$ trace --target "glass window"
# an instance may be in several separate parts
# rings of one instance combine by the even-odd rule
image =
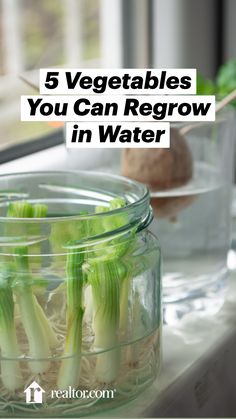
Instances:
[[[2,10],[2,5],[0,1],[0,4],[0,36],[0,76],[3,75],[4,71],[4,67],[3,54],[3,27]]]
[[[20,95],[25,94],[36,94],[38,87],[38,69],[44,67],[66,66],[71,67],[89,67],[110,66],[109,57],[111,57],[116,64],[120,65],[120,56],[114,60],[114,53],[117,57],[121,49],[117,47],[116,42],[122,43],[119,12],[121,0],[42,0],[38,1],[26,0],[0,0],[0,150],[14,144],[27,141],[44,136],[63,125],[43,122],[33,123],[20,121]],[[33,85],[31,86],[21,79],[22,77]]]
[[[60,0],[54,1],[42,0],[38,1],[26,0],[21,0],[21,6],[24,11],[22,14],[21,23],[21,36],[22,44],[23,64],[24,70],[30,70],[40,66],[55,66],[65,64],[65,54],[63,42],[63,35],[64,30],[63,26],[64,11],[65,4]]]

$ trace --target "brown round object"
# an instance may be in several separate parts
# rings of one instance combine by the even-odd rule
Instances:
[[[146,184],[154,191],[164,190],[181,186],[188,182],[192,176],[192,157],[188,146],[183,136],[179,134],[177,129],[172,128],[170,131],[170,148],[168,149],[157,148],[153,149],[125,149],[123,154],[122,165],[122,174],[126,176]]]
[[[123,153],[122,164],[122,173],[123,175],[141,182],[147,185],[151,191],[157,191],[166,190],[182,186],[191,180],[193,169],[191,152],[184,138],[177,129],[171,128],[170,133],[170,149],[125,149]],[[193,202],[194,198],[192,196],[174,197],[152,197],[151,202],[155,215],[159,217],[174,219],[179,211]]]

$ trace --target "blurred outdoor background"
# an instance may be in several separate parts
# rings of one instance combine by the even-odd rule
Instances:
[[[153,67],[196,67],[206,77],[213,78],[221,64],[236,56],[236,0],[0,0],[0,151],[16,144],[36,139],[41,139],[60,128],[54,124],[40,123],[21,123],[19,113],[21,94],[37,94],[38,68],[59,66],[74,67],[138,67],[142,68]],[[19,78],[23,77],[37,87],[30,87]]]

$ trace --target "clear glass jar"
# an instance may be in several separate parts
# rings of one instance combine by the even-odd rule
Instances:
[[[219,311],[224,303],[227,287],[228,270],[227,265],[227,256],[230,244],[231,222],[231,203],[235,130],[235,113],[230,109],[219,112],[215,122],[193,125],[193,129],[184,135],[192,159],[192,178],[182,186],[155,192],[151,192],[151,203],[156,214],[151,230],[154,234],[158,234],[161,245],[163,257],[163,287],[164,321],[169,324],[174,324],[183,318],[187,320],[193,313],[203,315],[213,315]],[[174,127],[182,127],[178,125]]]
[[[132,399],[156,378],[160,366],[161,322],[160,248],[157,240],[147,229],[153,216],[149,204],[149,193],[145,186],[121,177],[99,173],[77,172],[43,172],[0,176],[0,346],[1,350],[0,417],[56,417],[82,416],[115,407]]]

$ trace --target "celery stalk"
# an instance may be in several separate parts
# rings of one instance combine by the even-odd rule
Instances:
[[[94,248],[96,257],[93,260],[88,257],[87,262],[84,267],[88,274],[88,282],[91,286],[93,299],[93,325],[95,336],[94,345],[96,349],[104,352],[97,355],[97,360],[95,373],[97,379],[101,382],[108,384],[115,380],[117,376],[120,364],[119,331],[125,334],[127,330],[128,316],[129,273],[125,263],[121,258],[129,251],[131,244],[133,244],[135,235],[135,231],[133,228],[128,239],[121,236],[115,237],[108,242],[104,242]],[[108,231],[113,231],[126,225],[128,221],[125,213],[110,214],[101,216],[100,222],[95,228],[97,234]],[[110,203],[109,207],[96,207],[96,213],[104,213],[124,207],[126,204],[124,198],[115,198]]]
[[[47,205],[43,204],[36,204],[34,205],[33,206],[33,212],[32,217],[35,218],[45,218],[47,215]]]
[[[34,296],[35,302],[35,309],[37,313],[37,315],[48,339],[49,344],[50,348],[55,348],[58,343],[58,341],[55,333],[43,310],[36,297],[37,296]],[[36,204],[34,205],[33,206],[33,212],[32,216],[35,218],[45,218],[47,215],[47,205],[43,204]],[[39,245],[34,245],[37,246]]]
[[[37,374],[47,371],[50,365],[48,359],[50,356],[50,349],[48,339],[40,317],[38,313],[37,305],[35,303],[35,297],[31,288],[31,278],[28,264],[27,247],[23,248],[19,248],[15,249],[16,255],[15,259],[18,273],[16,275],[15,281],[13,282],[15,297],[16,295],[16,301],[19,307],[21,318],[29,344],[29,351],[30,357],[34,359],[34,361],[30,362],[30,367],[33,373]]]
[[[120,307],[120,277],[116,261],[99,261],[97,262],[89,261],[83,269],[86,269],[88,282],[92,286],[93,304],[94,313],[93,318],[93,326],[95,334],[95,338],[94,345],[95,349],[104,352],[97,355],[97,359],[95,373],[97,379],[101,382],[108,384],[115,380],[118,372],[120,359],[120,351],[118,347],[118,338]]]
[[[82,264],[84,260],[83,253],[76,253],[68,253],[67,260],[67,331],[63,356],[57,381],[57,387],[62,390],[68,389],[70,387],[77,387],[79,382],[81,358],[82,334],[82,324],[84,311],[83,306],[83,287],[85,280],[85,276],[82,270]]]
[[[16,333],[14,321],[14,304],[11,286],[10,286],[8,278],[3,275],[0,279],[0,342],[1,354],[2,358],[5,358],[9,360],[1,360],[1,376],[2,382],[5,388],[10,391],[14,391],[22,386],[22,375],[20,370],[19,361],[16,360],[19,355],[17,343]]]
[[[17,273],[12,285],[13,285],[17,303],[19,307],[22,324],[23,324],[29,345],[29,355],[35,360],[30,363],[30,367],[33,373],[42,373],[48,370],[50,364],[48,360],[51,354],[50,348],[56,346],[57,342],[56,336],[44,312],[32,290],[32,280],[31,273],[29,268],[28,249],[27,247],[20,247],[15,249],[15,261]],[[47,212],[47,206],[40,204],[34,205],[34,206],[27,202],[21,201],[10,203],[7,213],[8,217],[19,218],[45,217]],[[31,226],[28,228],[32,230]]]
[[[32,218],[33,216],[33,206],[29,203],[25,201],[14,201],[16,202],[11,202],[8,207],[7,216],[7,217],[14,218]]]
[[[49,321],[46,316],[42,307],[39,303],[35,295],[34,297],[34,301],[35,311],[38,319],[44,330],[46,336],[48,340],[49,347],[53,349],[54,348],[57,346],[58,342],[58,340],[54,331]]]

